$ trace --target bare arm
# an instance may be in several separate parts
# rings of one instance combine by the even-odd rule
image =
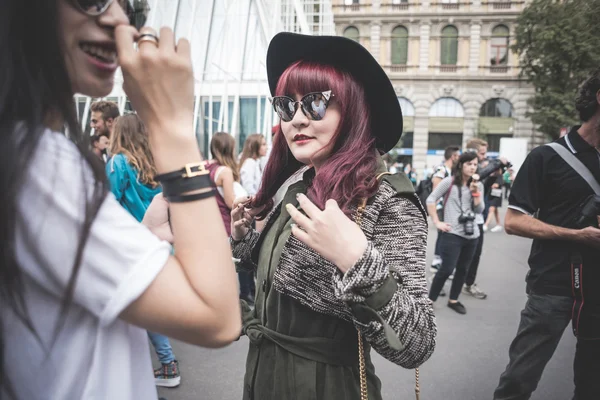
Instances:
[[[578,230],[571,229],[550,225],[524,213],[509,208],[505,217],[505,229],[508,234],[534,239],[551,240],[563,240],[576,241]]]
[[[437,213],[437,203],[440,198],[444,197],[447,192],[451,190],[452,182],[452,178],[446,178],[440,180],[434,187],[432,192],[426,201],[426,205],[428,213],[437,229],[438,229],[444,232],[449,232],[451,229],[450,225],[439,220]],[[445,180],[444,184],[440,185],[440,183]]]
[[[220,175],[215,183],[218,186],[222,186],[224,195],[223,196],[226,205],[231,209],[233,208],[235,197],[233,185],[234,185],[234,181],[233,174],[232,170],[228,167],[224,167],[224,169]]]
[[[434,190],[439,184],[439,183],[444,179],[436,176],[435,175],[432,179],[432,189]]]
[[[600,248],[600,229],[589,227],[582,229],[572,229],[560,227],[548,224],[522,212],[509,208],[505,217],[505,229],[508,234],[520,236],[533,239],[550,240],[565,240],[579,243],[596,248]]]
[[[238,337],[241,329],[241,321],[237,290],[237,279],[225,231],[215,199],[210,198],[191,202],[170,204],[170,220],[173,232],[176,254],[170,257],[162,270],[148,288],[119,315],[122,319],[146,329],[162,333],[177,339],[202,346],[217,347],[226,345]],[[133,41],[135,28],[119,25],[116,30],[119,60],[123,70],[125,90],[148,129],[149,139],[158,174],[179,170],[186,164],[202,161],[193,132],[193,78],[189,42],[180,39],[175,49],[173,32],[166,28],[161,29],[159,49],[151,43],[140,44],[138,53],[134,50]]]

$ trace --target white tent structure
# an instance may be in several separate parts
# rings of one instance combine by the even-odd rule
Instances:
[[[195,131],[202,151],[208,155],[208,144],[213,133],[219,131],[226,131],[235,136],[241,148],[246,136],[253,133],[263,133],[269,142],[274,116],[267,100],[269,95],[265,63],[269,40],[278,32],[285,31],[319,35],[335,35],[331,0],[147,0],[150,8],[147,24],[158,30],[162,25],[174,28],[177,37],[186,37],[191,41],[195,80]],[[117,102],[122,112],[130,106],[121,87],[122,77],[118,72],[113,91],[106,99]],[[77,101],[82,128],[88,124],[90,99],[78,96]]]

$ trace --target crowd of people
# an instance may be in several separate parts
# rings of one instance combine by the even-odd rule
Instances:
[[[0,397],[14,399],[157,399],[156,386],[176,387],[181,381],[180,368],[168,338],[215,349],[246,336],[249,340],[242,399],[382,399],[381,382],[374,371],[371,349],[402,368],[416,369],[434,353],[437,333],[434,304],[453,275],[447,307],[462,315],[468,311],[459,300],[461,292],[482,300],[488,296],[476,283],[485,232],[502,231],[498,210],[507,195],[506,232],[534,239],[527,282],[528,297],[517,335],[509,350],[510,361],[494,394],[494,400],[529,399],[570,320],[577,339],[575,354],[575,400],[598,399],[600,382],[596,377],[600,362],[600,297],[595,289],[600,231],[598,224],[600,212],[600,68],[584,83],[575,105],[583,123],[557,142],[533,150],[513,180],[508,159],[487,159],[487,143],[478,138],[448,149],[428,184],[418,185],[412,168],[390,172],[383,158],[401,139],[403,119],[395,91],[383,68],[361,44],[343,37],[278,33],[269,44],[266,63],[272,106],[279,119],[270,150],[262,134],[249,135],[239,155],[234,137],[222,131],[212,136],[208,154],[202,155],[193,132],[194,79],[189,41],[175,38],[172,29],[136,28],[127,2],[58,0],[24,8],[19,0],[8,0],[0,24],[19,40],[0,42],[0,76],[15,75],[0,92],[0,127],[5,139],[0,151],[0,226]],[[91,138],[82,133],[72,100],[75,92],[101,99],[111,91],[118,66],[123,70],[124,88],[136,112],[121,116],[115,103],[100,101],[91,106]],[[428,214],[438,231],[432,282],[425,281]],[[153,373],[148,341],[152,344],[161,365]],[[48,35],[25,35],[28,24]],[[507,181],[511,194],[501,192]]]

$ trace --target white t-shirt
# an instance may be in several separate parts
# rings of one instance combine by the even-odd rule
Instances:
[[[258,191],[260,187],[262,176],[262,170],[261,161],[250,158],[247,158],[244,162],[240,169],[241,184],[247,192],[251,196],[255,195]]]
[[[4,368],[19,399],[37,400],[90,399],[149,400],[157,398],[147,337],[144,330],[118,319],[119,314],[144,292],[163,267],[170,253],[170,244],[162,242],[121,207],[110,193],[103,203],[92,225],[90,235],[84,250],[71,302],[56,342],[52,345],[53,336],[60,312],[62,297],[71,275],[83,217],[84,196],[91,194],[91,172],[73,144],[61,134],[46,130],[29,165],[18,200],[16,235],[16,254],[23,278],[25,302],[41,344],[5,305],[1,305],[5,351]]]

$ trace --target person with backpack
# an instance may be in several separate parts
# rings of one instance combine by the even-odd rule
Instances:
[[[598,264],[600,257],[600,230],[598,226],[598,209],[589,206],[598,204],[600,173],[599,157],[600,139],[600,67],[582,86],[575,104],[583,124],[572,128],[568,134],[549,145],[537,147],[527,156],[514,181],[505,218],[505,230],[509,234],[533,239],[526,282],[528,299],[522,312],[516,336],[509,348],[509,363],[502,375],[494,394],[494,400],[528,399],[536,388],[546,365],[553,355],[567,326],[571,321],[577,340],[574,363],[574,400],[600,399],[600,381],[597,374],[600,369],[600,275]]]
[[[435,168],[434,172],[431,178],[431,189],[424,198],[421,197],[423,204],[426,204],[426,199],[442,180],[452,175],[453,169],[456,165],[460,156],[460,146],[448,146],[444,152],[444,162]],[[443,232],[438,229],[438,236],[436,241],[434,257],[431,266],[430,271],[435,274],[441,265],[442,261],[440,254],[440,249]],[[436,207],[437,213],[440,220],[443,220],[443,202],[439,201]]]
[[[460,158],[452,176],[446,178],[439,183],[427,199],[427,206],[431,217],[436,227],[445,234],[441,246],[442,266],[435,276],[430,287],[429,298],[432,302],[436,301],[447,279],[456,270],[449,297],[448,306],[459,314],[466,314],[466,308],[458,300],[466,277],[467,271],[476,249],[479,236],[479,230],[475,228],[475,214],[483,212],[484,204],[482,197],[483,185],[472,177],[477,170],[478,160],[477,155],[473,153],[464,153]],[[439,220],[436,210],[436,205],[441,198],[444,203],[444,221]]]

